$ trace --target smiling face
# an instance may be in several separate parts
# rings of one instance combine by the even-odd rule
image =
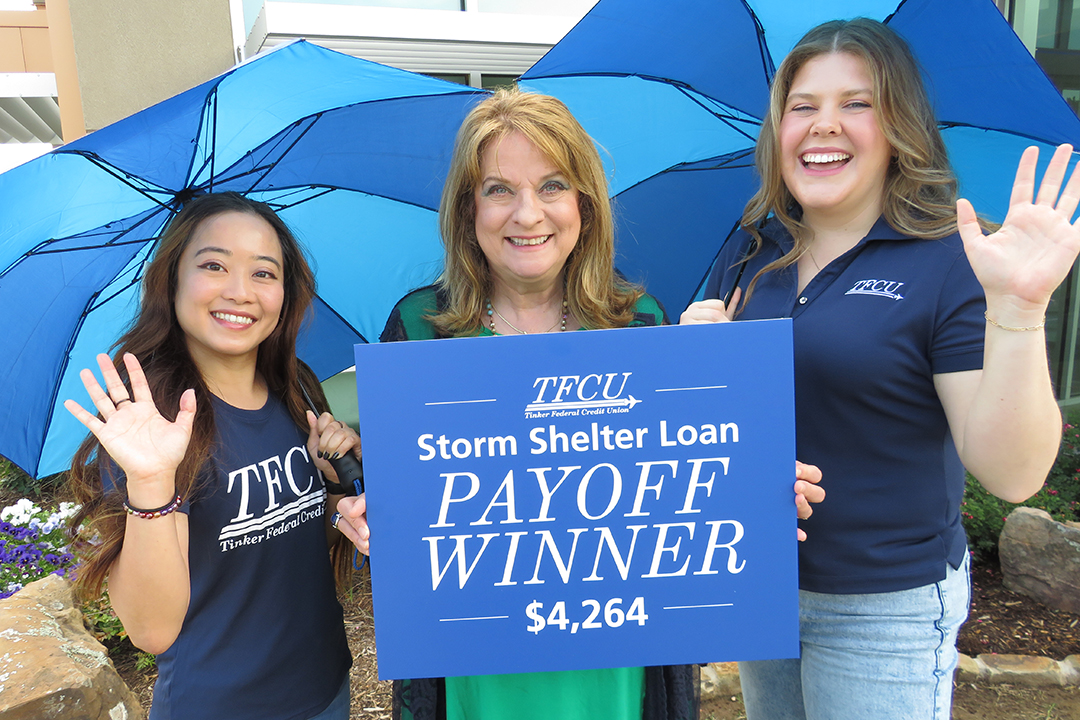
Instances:
[[[203,372],[213,364],[236,359],[255,362],[259,345],[273,332],[279,320],[284,298],[282,250],[276,232],[265,220],[253,214],[238,212],[227,212],[209,217],[199,225],[181,256],[177,267],[177,287],[174,305],[178,322],[185,334],[192,357]]]
[[[881,129],[874,105],[873,81],[863,60],[849,53],[830,53],[816,56],[805,63],[795,75],[784,107],[779,129],[782,175],[787,188],[803,208],[803,220],[812,227],[817,223],[873,222],[881,212],[886,174],[893,151]]]
[[[522,292],[551,289],[561,279],[566,260],[578,242],[581,224],[577,190],[571,186],[569,179],[522,134],[515,132],[490,143],[481,155],[481,182],[474,192],[476,237],[489,265],[494,283]]]

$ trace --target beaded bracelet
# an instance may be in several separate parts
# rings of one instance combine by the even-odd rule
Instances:
[[[152,519],[164,516],[178,509],[182,504],[182,500],[179,493],[171,502],[162,507],[151,510],[145,510],[133,507],[125,498],[123,505],[127,513],[145,519]]]
[[[984,314],[985,319],[993,326],[1011,332],[1018,332],[1033,331],[1041,329],[1045,327],[1045,316],[1041,323],[1035,326],[1015,327],[1003,325],[990,318],[986,311]]]

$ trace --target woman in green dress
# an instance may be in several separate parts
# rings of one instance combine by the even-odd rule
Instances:
[[[440,228],[446,252],[444,273],[436,284],[411,292],[396,305],[381,336],[382,342],[469,336],[489,336],[667,324],[667,315],[658,301],[619,276],[614,269],[614,227],[603,166],[593,141],[559,99],[515,90],[501,90],[472,110],[460,128],[440,208]],[[665,666],[460,677],[398,681],[394,688],[395,717],[413,720],[689,720],[697,717],[697,678],[694,666]],[[338,507],[343,516],[337,526],[366,554],[370,545],[364,496],[343,500]],[[800,467],[796,488],[800,516],[809,516],[808,498],[819,501],[824,492],[813,483],[820,477],[815,468]]]

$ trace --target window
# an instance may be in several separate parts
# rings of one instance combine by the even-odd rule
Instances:
[[[506,87],[513,86],[516,82],[518,76],[510,75],[506,75],[490,74],[484,73],[481,78],[481,86],[483,89],[494,90],[500,87]]]

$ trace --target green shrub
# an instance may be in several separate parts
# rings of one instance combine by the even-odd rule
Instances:
[[[1041,490],[1021,504],[1009,503],[990,494],[969,474],[967,478],[965,495],[961,507],[962,521],[967,533],[969,545],[977,560],[992,561],[996,559],[998,540],[1008,514],[1017,507],[1030,507],[1044,510],[1059,522],[1080,521],[1080,428],[1066,423],[1058,456]]]
[[[40,499],[45,495],[55,493],[62,485],[64,473],[54,475],[38,480],[27,474],[4,457],[0,456],[0,490],[2,494],[28,498]]]
[[[108,645],[114,645],[128,636],[111,605],[107,590],[100,597],[82,602],[81,609],[90,631],[99,642]]]

